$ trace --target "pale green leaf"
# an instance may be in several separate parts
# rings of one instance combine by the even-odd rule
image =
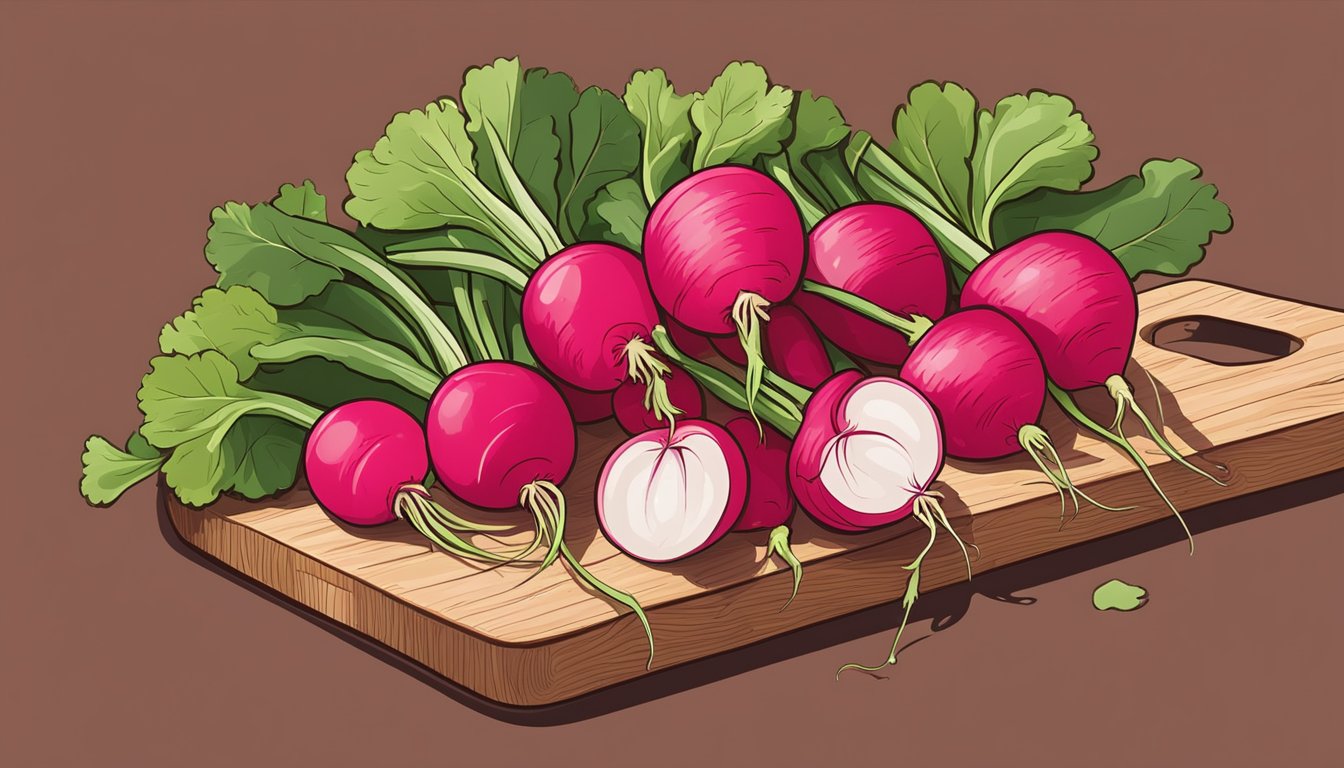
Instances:
[[[781,86],[770,86],[765,70],[758,65],[748,62],[731,62],[691,108],[691,121],[699,132],[692,165],[693,170],[726,163],[752,164],[758,156],[777,154],[790,131],[789,115],[793,98],[792,91]]]
[[[662,69],[635,72],[625,89],[623,101],[640,126],[642,141],[641,178],[643,193],[649,206],[674,184],[689,174],[688,152],[694,137],[690,116],[691,107],[699,97],[695,94],[678,95]]]
[[[971,159],[976,139],[977,117],[977,101],[971,93],[956,83],[941,85],[928,81],[911,90],[906,104],[899,108],[893,118],[895,140],[891,148],[892,155],[937,196],[945,213],[967,227],[971,226],[970,207]]]
[[[277,209],[288,215],[323,222],[327,222],[326,199],[316,189],[311,180],[306,180],[299,186],[287,183],[281,186],[277,195],[271,202]]]

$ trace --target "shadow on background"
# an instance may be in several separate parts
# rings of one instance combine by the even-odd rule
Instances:
[[[698,661],[661,670],[642,678],[556,704],[531,708],[506,706],[480,697],[442,678],[412,660],[295,603],[276,592],[245,577],[189,546],[178,536],[169,519],[164,494],[160,493],[158,516],[161,535],[175,551],[322,628],[466,706],[500,721],[529,726],[561,725],[593,718],[875,633],[893,630],[899,621],[899,588],[893,587],[892,602]],[[1034,604],[1035,598],[1019,594],[1024,590],[1186,539],[1181,529],[1164,519],[1131,530],[1067,548],[980,575],[972,581],[948,587],[923,595],[912,611],[911,623],[931,618],[934,632],[946,630],[965,616],[975,595],[1024,606]],[[1205,507],[1186,518],[1195,534],[1227,526],[1344,493],[1344,471],[1339,471]],[[924,634],[903,643],[905,649],[929,636]]]

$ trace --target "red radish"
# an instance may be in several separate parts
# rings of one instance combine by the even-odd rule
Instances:
[[[788,606],[796,596],[802,577],[802,564],[793,553],[789,542],[790,532],[787,524],[792,516],[795,502],[789,483],[788,464],[790,444],[787,438],[772,428],[765,428],[763,438],[757,425],[753,419],[744,416],[729,420],[724,426],[742,448],[749,476],[747,499],[742,514],[732,531],[749,531],[769,529],[766,557],[776,553],[791,567],[793,578],[793,590],[784,608]]]
[[[572,554],[565,543],[566,505],[560,486],[573,468],[577,437],[570,412],[559,390],[535,369],[514,362],[479,362],[459,369],[443,381],[429,403],[426,431],[430,456],[438,479],[454,495],[475,506],[491,509],[526,508],[536,517],[539,534],[551,544],[540,568],[545,568],[560,555],[583,581],[608,597],[629,607],[636,614],[649,638],[651,664],[654,644],[646,616],[636,599],[597,580]]]
[[[723,165],[702,170],[677,183],[655,203],[646,221],[643,244],[649,284],[658,303],[676,320],[696,332],[714,335],[736,333],[747,355],[745,391],[748,409],[752,413],[764,370],[760,334],[761,322],[769,319],[765,309],[790,297],[797,289],[803,270],[806,244],[798,208],[783,187],[766,175],[745,166]]]
[[[658,419],[671,420],[679,411],[668,401],[665,378],[667,366],[656,357],[649,341],[651,330],[660,321],[639,259],[630,251],[607,243],[581,243],[567,248],[546,260],[530,277],[522,298],[522,317],[525,335],[538,361],[551,373],[574,387],[593,392],[610,392],[628,380],[645,385],[645,406]]]
[[[634,435],[668,425],[665,420],[656,419],[643,405],[644,394],[643,387],[632,382],[625,382],[609,397],[609,407],[613,409],[618,423],[629,434]],[[685,418],[700,419],[704,410],[704,398],[699,386],[694,379],[678,367],[671,366],[666,379],[668,399]]]
[[[665,318],[663,323],[677,347],[687,354],[698,359],[703,359],[709,356],[716,348],[712,338],[692,331],[670,318]]]
[[[509,528],[468,523],[436,503],[422,484],[429,467],[424,431],[412,415],[392,403],[375,400],[357,400],[335,407],[322,416],[309,432],[304,449],[305,477],[316,500],[324,510],[345,523],[362,526],[382,525],[402,517],[442,549],[476,560],[505,561],[512,559],[475,547],[457,535],[458,531],[497,531]]]
[[[740,338],[736,336],[715,336],[709,338],[710,343],[714,350],[727,360],[742,367],[747,364],[748,356],[742,346]]]
[[[904,316],[942,317],[948,300],[948,280],[945,262],[932,235],[915,216],[898,207],[881,203],[861,203],[839,209],[820,221],[808,236],[809,255],[803,290],[792,300],[827,338],[847,352],[882,364],[899,365],[909,352],[909,343],[900,332],[806,290],[811,282],[848,292],[893,313]]]
[[[1134,399],[1132,389],[1123,376],[1137,335],[1138,298],[1125,270],[1113,254],[1087,236],[1068,231],[1049,231],[1029,235],[995,252],[974,268],[962,289],[962,306],[981,305],[993,307],[1017,322],[1037,346],[1050,379],[1065,391],[1104,385],[1118,407],[1110,431],[1146,472],[1146,464],[1118,430],[1126,412],[1131,410],[1160,449],[1176,462],[1219,484],[1223,483],[1190,463],[1174,448]]]
[[[660,428],[632,437],[616,449],[607,460],[597,486],[596,503],[599,523],[605,536],[625,553],[644,562],[664,563],[684,558],[709,546],[731,530],[741,514],[747,496],[748,474],[741,448],[728,432],[712,422],[692,419],[679,421],[674,434]]]
[[[834,372],[832,361],[817,329],[800,308],[791,304],[783,304],[771,309],[771,321],[764,334],[764,357],[769,369],[798,385],[809,388],[817,387]]]
[[[1046,398],[1046,378],[1039,354],[1023,330],[1007,316],[990,308],[968,308],[946,316],[917,340],[900,373],[900,378],[913,386],[935,406],[943,426],[948,456],[983,461],[1025,451],[1058,490],[1063,514],[1064,492],[1071,494],[1076,512],[1079,496],[1108,510],[1075,488],[1047,434],[1037,425]],[[1052,462],[1057,471],[1046,464]]]
[[[613,416],[612,392],[592,392],[576,388],[558,379],[553,382],[566,401],[576,424],[588,424],[602,421]]]

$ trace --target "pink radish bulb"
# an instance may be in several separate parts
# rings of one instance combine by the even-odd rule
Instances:
[[[1100,507],[1108,509],[1076,489],[1046,432],[1038,426],[1046,395],[1046,375],[1035,346],[1019,326],[1000,312],[984,307],[961,310],[943,318],[918,340],[900,371],[900,378],[918,390],[935,407],[943,427],[948,456],[973,460],[994,459],[1025,451],[1060,493],[1062,516],[1065,492],[1072,496],[1076,513],[1079,495]]]
[[[808,237],[809,255],[805,276],[807,280],[854,294],[892,313],[903,316],[942,317],[948,301],[948,281],[945,261],[932,235],[915,216],[896,206],[880,203],[861,203],[842,208],[827,216],[813,228]],[[848,353],[879,363],[899,366],[910,350],[907,338],[898,331],[805,290],[792,300],[828,339]]]
[[[651,665],[654,642],[645,615],[635,598],[598,581],[572,554],[565,543],[566,501],[560,486],[573,468],[577,438],[571,414],[559,390],[535,369],[517,363],[488,361],[464,366],[445,379],[429,402],[426,429],[430,457],[439,480],[452,494],[472,505],[489,509],[527,508],[537,521],[538,535],[525,554],[530,554],[543,538],[550,544],[539,568],[544,569],[560,556],[582,580],[608,597],[632,609],[649,636]]]
[[[815,388],[833,374],[833,365],[818,330],[800,308],[791,304],[781,304],[771,310],[771,321],[764,332],[764,357],[767,365],[771,370],[796,384],[809,388]]]
[[[1226,484],[1191,464],[1174,448],[1135,400],[1132,389],[1123,375],[1137,337],[1137,296],[1125,270],[1113,254],[1087,236],[1068,231],[1049,231],[1029,235],[993,253],[971,272],[961,292],[962,306],[984,305],[995,308],[1018,323],[1039,349],[1048,377],[1065,391],[1104,385],[1116,403],[1116,413],[1110,432],[1146,472],[1147,466],[1118,429],[1127,411],[1133,411],[1150,437],[1169,458],[1222,486]],[[1153,483],[1170,507],[1165,494]]]
[[[602,421],[613,416],[612,392],[592,392],[576,388],[558,379],[553,382],[566,401],[576,424],[588,424]]]
[[[542,263],[529,280],[523,294],[521,311],[525,335],[538,361],[546,369],[571,386],[592,392],[610,392],[628,380],[645,385],[648,392],[648,407],[659,420],[677,416],[677,409],[668,401],[665,380],[667,366],[657,358],[649,342],[651,330],[660,322],[640,260],[628,250],[607,243],[582,243],[568,247]]]
[[[736,333],[746,353],[746,396],[748,409],[752,411],[764,368],[760,336],[761,322],[768,319],[767,307],[787,299],[796,291],[803,272],[806,245],[799,211],[787,192],[768,176],[745,166],[725,165],[702,170],[677,183],[654,204],[645,224],[643,246],[649,284],[657,301],[674,319],[696,332],[713,335]]]
[[[629,435],[636,435],[653,429],[669,427],[666,420],[655,418],[645,405],[646,391],[642,386],[631,382],[625,382],[609,397],[609,407],[613,409],[618,423]],[[666,385],[669,402],[686,418],[697,419],[704,414],[704,396],[695,380],[683,370],[672,365],[666,377]]]
[[[866,378],[855,370],[840,371],[816,390],[807,403],[790,457],[790,483],[803,508],[825,525],[848,531],[868,530],[913,516],[929,530],[928,544],[906,569],[911,572],[903,599],[905,613],[886,662],[873,666],[845,664],[836,675],[848,669],[877,670],[894,663],[900,638],[918,595],[921,563],[931,549],[940,523],[963,549],[970,578],[970,558],[938,501],[941,495],[929,489],[943,466],[943,439],[940,421],[932,405],[914,388],[898,379],[876,376]]]
[[[738,336],[720,336],[708,337],[712,348],[721,356],[732,363],[741,366],[747,365],[748,357]]]
[[[698,359],[704,359],[714,352],[716,348],[712,338],[692,331],[670,318],[665,318],[663,323],[676,346],[688,355]]]
[[[424,431],[412,415],[392,403],[375,400],[357,400],[335,407],[322,416],[309,432],[304,449],[304,471],[310,490],[323,510],[347,524],[372,527],[403,518],[438,546],[455,554],[475,560],[500,562],[510,558],[475,547],[455,534],[462,531],[499,531],[509,526],[490,526],[468,523],[436,503],[422,484],[429,467]]]
[[[742,515],[734,526],[732,531],[749,531],[769,529],[766,557],[777,554],[791,567],[793,578],[793,590],[784,608],[790,604],[796,595],[802,578],[802,564],[792,552],[788,524],[793,512],[795,501],[789,485],[788,467],[790,443],[786,437],[773,428],[765,427],[763,436],[754,419],[744,416],[731,419],[724,426],[741,447],[746,462],[749,479],[747,497]]]
[[[679,421],[673,434],[660,428],[632,437],[612,452],[603,469],[596,491],[597,516],[604,535],[627,555],[646,562],[663,563],[682,559],[713,544],[732,529],[742,512],[747,495],[748,473],[742,450],[730,434],[720,426],[706,421],[691,419]]]

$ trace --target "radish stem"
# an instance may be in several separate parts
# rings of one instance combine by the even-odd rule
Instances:
[[[802,564],[792,551],[789,541],[790,529],[785,525],[780,525],[771,530],[769,534],[766,556],[777,555],[789,565],[792,571],[793,585],[790,597],[781,608],[781,612],[789,606],[797,594],[803,574]]]
[[[885,309],[874,303],[846,291],[811,280],[805,279],[800,286],[802,290],[828,299],[869,319],[896,330],[906,336],[911,347],[932,327],[933,323],[930,319],[920,316],[906,318]]]
[[[1226,487],[1227,483],[1214,477],[1205,471],[1193,465],[1176,450],[1154,424],[1134,398],[1132,389],[1122,377],[1117,375],[1109,377],[1105,384],[1106,389],[1116,402],[1117,408],[1115,420],[1111,427],[1112,431],[1121,436],[1120,426],[1127,411],[1131,411],[1138,417],[1149,436],[1167,456],[1181,465],[1221,486]]]
[[[644,408],[651,412],[656,421],[667,420],[670,432],[675,432],[674,418],[684,412],[672,403],[668,394],[666,378],[670,371],[667,365],[653,355],[654,348],[637,335],[625,344],[622,354],[626,358],[628,369],[628,378],[633,382],[645,384]]]

